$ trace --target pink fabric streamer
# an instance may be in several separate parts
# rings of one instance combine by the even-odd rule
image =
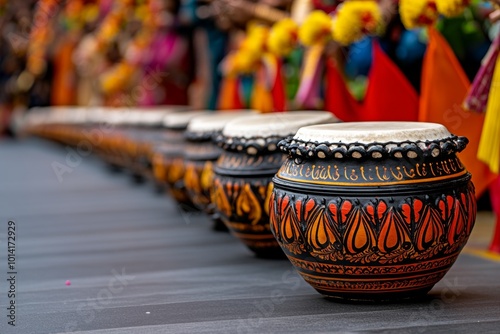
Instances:
[[[484,58],[478,72],[464,101],[464,108],[471,111],[482,113],[486,112],[486,108],[493,75],[495,69],[496,61],[499,55],[500,39],[500,35],[498,35],[493,42],[490,47],[487,54]]]
[[[296,100],[301,107],[315,109],[319,107],[320,98],[321,80],[324,67],[324,59],[322,55],[323,50],[320,46],[316,46],[317,49],[310,49],[309,53],[306,57],[301,79],[299,89],[296,95]]]

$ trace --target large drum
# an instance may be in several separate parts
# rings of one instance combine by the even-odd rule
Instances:
[[[274,179],[275,186],[270,205],[271,227],[281,247],[303,278],[319,292],[327,296],[355,300],[383,301],[421,296],[429,291],[449,270],[467,241],[473,227],[476,215],[476,202],[471,177],[456,155],[468,144],[467,138],[454,136],[442,125],[430,123],[396,122],[369,122],[365,123],[347,123],[304,127],[292,138],[286,139],[278,145],[289,156]]]
[[[331,123],[336,121],[332,114],[325,112],[309,112],[293,112],[256,115],[238,119],[228,123],[216,140],[224,151],[218,160],[214,169],[215,174],[212,198],[218,213],[231,232],[258,256],[267,258],[284,257],[283,253],[271,232],[269,224],[268,203],[273,188],[271,180],[287,157],[277,148],[278,142],[287,136],[294,134],[300,127],[313,124]]]
[[[206,213],[214,219],[214,229],[227,231],[226,227],[215,212],[210,196],[213,183],[213,168],[214,164],[219,157],[222,151],[214,142],[214,137],[220,134],[224,127],[227,123],[238,118],[250,115],[249,110],[233,110],[222,112],[209,114],[196,117],[190,122],[186,131],[186,136],[187,142],[185,152],[185,165],[186,171],[184,177],[184,183],[188,194],[192,202],[197,208]]]

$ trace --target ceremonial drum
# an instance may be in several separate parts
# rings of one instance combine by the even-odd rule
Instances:
[[[191,209],[193,206],[186,191],[184,183],[185,163],[184,165],[185,140],[184,133],[190,121],[195,117],[208,113],[208,111],[189,111],[185,112],[177,112],[166,115],[163,120],[165,131],[163,135],[163,143],[153,148],[153,171],[155,179],[160,182],[165,184],[173,198],[180,204],[182,209]]]
[[[44,121],[44,125],[41,129],[40,135],[46,138],[62,144],[76,146],[81,140],[78,129],[80,129],[87,124],[87,113],[85,107],[75,107],[57,106],[55,107],[48,107],[35,109],[34,112],[41,112],[47,116]],[[48,113],[44,112],[46,109]]]
[[[125,112],[126,108],[110,108],[104,107],[101,109],[97,109],[94,113],[91,118],[94,125],[94,136],[98,137],[102,136],[102,140],[98,140],[97,151],[101,158],[114,170],[118,170],[127,167],[130,163],[130,159],[127,150],[127,146],[126,133],[124,129],[127,117]]]
[[[220,134],[226,123],[238,118],[250,115],[249,110],[233,110],[195,117],[189,124],[186,133],[186,137],[187,141],[185,153],[185,165],[186,171],[184,177],[184,183],[188,194],[193,204],[200,210],[206,213],[212,217],[214,221],[214,230],[228,230],[215,213],[213,204],[210,197],[210,190],[213,185],[213,165],[220,155],[222,150],[217,146],[213,140],[216,135]]]
[[[468,139],[451,135],[444,126],[432,123],[398,122],[367,122],[363,123],[347,123],[304,127],[294,136],[280,142],[278,146],[282,152],[288,153],[288,158],[273,179],[275,185],[270,204],[270,220],[273,233],[286,255],[305,280],[319,292],[327,296],[351,300],[383,301],[423,296],[449,271],[467,241],[473,227],[476,215],[476,201],[471,177],[456,155],[467,146]]]
[[[176,112],[176,109],[144,108],[134,108],[124,112],[127,117],[125,134],[126,138],[125,143],[125,150],[127,153],[129,163],[128,167],[132,172],[135,179],[140,180],[144,178],[153,179],[152,165],[153,153],[153,146],[161,142],[164,134],[163,124],[163,120],[166,115]]]
[[[216,140],[224,150],[217,162],[215,168],[214,184],[212,197],[217,212],[230,231],[258,256],[269,258],[285,256],[270,231],[268,209],[268,203],[273,188],[271,180],[287,157],[277,149],[277,145],[280,140],[295,133],[299,128],[308,125],[334,122],[337,120],[328,112],[288,112],[282,113],[264,114],[246,117],[229,122]]]

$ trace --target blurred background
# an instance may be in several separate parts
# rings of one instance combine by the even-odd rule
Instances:
[[[18,235],[18,327],[7,327],[17,333],[53,333],[90,330],[94,333],[197,332],[267,332],[346,331],[443,332],[465,331],[498,332],[500,249],[500,0],[36,0],[0,1],[0,221],[15,221]],[[479,210],[474,231],[457,264],[427,299],[414,304],[374,305],[349,305],[329,303],[301,280],[287,261],[261,261],[227,233],[207,233],[208,218],[164,196],[167,176],[168,153],[163,144],[184,143],[189,122],[188,111],[215,113],[251,110],[262,113],[325,110],[343,122],[378,121],[440,122],[452,133],[470,139],[460,159],[473,176]],[[287,302],[255,317],[256,305],[268,305],[277,291]],[[118,272],[131,279],[116,291],[109,289]],[[164,120],[170,112],[177,115],[169,130]],[[9,290],[3,277],[0,284],[1,294]],[[3,313],[0,332],[5,333],[6,319]],[[1,228],[0,237],[7,239],[7,228]],[[154,185],[156,192],[138,184]]]

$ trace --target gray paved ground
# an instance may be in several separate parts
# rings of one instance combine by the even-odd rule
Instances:
[[[98,159],[86,156],[79,164],[73,160],[71,173],[64,174],[60,183],[52,167],[54,161],[65,165],[65,149],[52,144],[34,140],[15,142],[3,140],[0,146],[0,333],[55,333],[73,331],[88,333],[271,333],[342,332],[403,333],[500,333],[500,259],[473,255],[475,249],[484,248],[491,232],[491,217],[487,214],[480,215],[474,239],[470,243],[474,248],[464,252],[450,272],[432,291],[428,299],[415,303],[384,305],[354,305],[334,303],[320,296],[297,276],[288,262],[256,259],[229,234],[212,232],[206,217],[193,214],[181,214],[176,206],[168,197],[155,195],[149,185],[134,186],[125,176],[109,174]],[[10,218],[16,222],[16,327],[8,326],[7,239],[7,223]]]

